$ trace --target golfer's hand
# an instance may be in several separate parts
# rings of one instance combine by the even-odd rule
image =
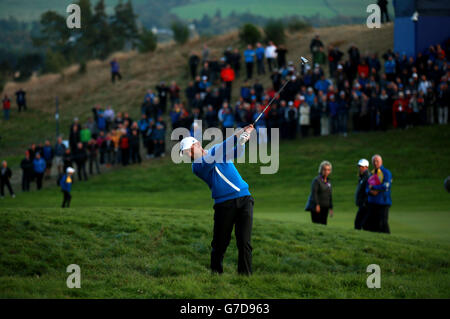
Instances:
[[[315,211],[317,212],[315,213],[320,213],[320,205],[316,205]]]
[[[240,145],[244,145],[249,139],[250,138],[250,134],[244,131],[239,137],[239,143]]]
[[[240,145],[244,145],[250,138],[251,131],[253,130],[253,125],[248,125],[250,126],[246,126],[243,130],[244,130],[244,132],[240,134],[239,139],[239,143]]]
[[[334,214],[332,209],[330,209],[329,212],[329,216],[332,217],[333,217],[333,213]]]
[[[254,126],[251,124],[245,127],[244,128],[244,132],[246,132],[250,134],[254,129]]]

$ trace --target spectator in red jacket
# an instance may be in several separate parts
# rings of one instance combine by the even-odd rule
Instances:
[[[235,71],[231,68],[230,64],[227,64],[221,71],[221,77],[222,81],[226,84],[225,98],[229,103],[231,99],[232,87],[232,82],[234,81],[235,77]]]
[[[359,64],[357,70],[358,74],[361,78],[363,73],[366,77],[369,75],[369,67],[366,62],[365,59],[362,59],[361,63]]]
[[[408,100],[404,97],[404,93],[403,92],[399,92],[398,97],[394,102],[393,107],[393,125],[396,129],[397,127],[401,128],[405,128],[406,126],[406,118],[407,114]]]
[[[129,149],[129,139],[127,134],[123,134],[120,138],[119,143],[119,145],[121,152],[122,165],[124,166],[128,165],[129,161],[130,154]]]
[[[2,99],[3,104],[3,108],[4,118],[5,120],[9,120],[9,116],[10,112],[11,102],[7,95],[5,94],[3,101]]]

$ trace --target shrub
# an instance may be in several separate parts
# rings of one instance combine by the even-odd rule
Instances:
[[[268,41],[272,41],[276,44],[283,44],[285,41],[285,27],[282,21],[280,20],[271,20],[264,26],[264,31],[266,35],[266,40]]]
[[[151,52],[155,50],[157,46],[157,37],[153,32],[146,29],[143,29],[142,33],[140,34],[139,38],[138,51],[142,53]]]
[[[171,26],[171,30],[173,31],[174,40],[179,44],[182,45],[186,43],[188,41],[189,37],[189,27],[181,22],[173,22]]]
[[[61,53],[48,50],[46,53],[44,66],[43,71],[45,73],[57,73],[59,72],[66,66],[67,62],[65,58]]]
[[[312,27],[309,23],[299,19],[300,18],[295,17],[291,19],[290,19],[287,25],[289,31],[294,32],[311,29]]]
[[[259,30],[255,25],[249,23],[244,25],[243,25],[239,33],[239,37],[241,41],[245,44],[250,44],[254,45],[261,40],[261,34]]]

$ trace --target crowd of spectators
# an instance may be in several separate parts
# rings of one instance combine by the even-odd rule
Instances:
[[[50,179],[52,166],[56,166],[58,186],[60,179],[69,167],[75,167],[79,181],[88,180],[88,175],[100,174],[102,166],[109,167],[116,165],[126,166],[132,163],[141,163],[141,143],[146,149],[146,158],[165,156],[165,143],[166,125],[162,115],[162,110],[151,106],[147,111],[156,115],[148,120],[145,112],[139,121],[135,121],[130,118],[128,113],[119,112],[115,114],[114,110],[108,105],[104,110],[98,105],[92,109],[93,116],[88,119],[86,123],[81,124],[78,118],[74,118],[68,132],[68,139],[64,141],[61,135],[53,146],[48,139],[45,143],[33,144],[25,153],[25,158],[21,161],[22,177],[22,191],[29,191],[31,183],[35,181],[37,190],[42,189],[43,179]]]
[[[346,134],[350,132],[384,130],[391,128],[406,128],[419,125],[447,124],[449,103],[448,42],[444,45],[437,44],[418,54],[416,58],[389,50],[379,57],[377,53],[362,54],[354,44],[347,49],[347,59],[340,48],[330,45],[327,49],[317,34],[310,43],[312,64],[301,65],[286,60],[287,49],[282,46],[276,46],[270,41],[266,47],[257,42],[255,49],[249,44],[243,53],[246,73],[237,101],[231,101],[233,84],[241,73],[241,55],[237,49],[227,48],[220,60],[206,59],[205,48],[201,58],[193,53],[189,59],[190,72],[192,79],[185,91],[186,103],[181,103],[176,98],[170,113],[172,127],[182,127],[190,128],[194,119],[203,119],[207,127],[219,126],[223,128],[244,126],[252,122],[271,99],[275,97],[274,103],[257,124],[257,128],[280,128],[281,138],[294,139],[299,132],[303,138],[311,135]],[[253,70],[255,64],[258,76],[265,76],[267,66],[272,85],[265,89],[258,78],[254,79]],[[289,80],[285,88],[277,95],[277,91]]]

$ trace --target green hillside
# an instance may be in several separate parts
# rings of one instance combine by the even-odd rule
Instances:
[[[374,3],[372,0],[335,0],[331,1],[303,0],[247,0],[243,1],[237,0],[197,0],[185,5],[173,7],[171,12],[185,19],[200,19],[205,15],[212,16],[216,14],[217,10],[221,11],[222,16],[229,16],[232,12],[239,13],[249,13],[262,16],[269,18],[280,18],[295,15],[309,17],[318,15],[325,18],[335,17],[339,15],[343,16],[364,17],[368,15],[366,11],[367,5]],[[391,16],[393,13],[393,8],[391,5],[390,10]]]
[[[211,276],[208,269],[210,244],[212,233],[212,201],[206,185],[193,176],[189,164],[174,165],[168,157],[92,177],[88,182],[74,183],[72,209],[60,210],[61,194],[53,182],[40,192],[21,193],[14,199],[7,198],[0,202],[1,217],[0,222],[0,297],[60,297],[249,298],[420,298],[450,298],[450,197],[443,187],[443,181],[450,171],[450,147],[444,147],[450,139],[450,129],[447,125],[400,131],[391,131],[383,135],[371,133],[339,137],[321,137],[282,143],[280,149],[280,170],[275,175],[259,175],[260,164],[238,164],[239,171],[248,183],[255,201],[253,241],[254,253],[254,276],[247,278],[238,277],[235,270],[237,254],[233,238],[225,259],[225,276]],[[369,158],[373,153],[380,153],[394,176],[392,189],[393,205],[390,211],[391,235],[377,234],[352,230],[356,209],[353,203],[353,195],[356,184],[356,161],[361,157]],[[333,175],[335,214],[327,226],[311,225],[309,214],[303,210],[308,194],[311,179],[315,176],[318,164],[323,158],[333,162]],[[67,264],[79,264],[82,272],[82,289],[68,289],[65,285]],[[366,266],[373,263],[379,264],[382,272],[381,289],[374,290],[366,288]]]
[[[172,0],[163,2],[146,0],[131,0],[142,21],[146,25],[150,23],[149,19],[154,18],[152,12],[157,11],[159,15],[165,11],[175,14],[184,19],[202,18],[204,14],[211,16],[215,15],[216,11],[220,9],[223,16],[227,16],[233,11],[237,13],[249,13],[270,18],[279,18],[285,16],[296,15],[310,17],[318,14],[323,17],[332,17],[337,15],[363,17],[367,16],[366,9],[367,5],[374,2],[370,0],[326,0],[322,1],[310,0],[247,0],[243,1],[235,0]],[[0,0],[0,18],[7,18],[12,15],[21,21],[30,21],[39,20],[40,15],[47,10],[53,10],[65,14],[66,6],[76,1],[71,0]],[[119,0],[105,0],[108,12],[112,13]],[[94,6],[98,0],[91,0],[91,2]],[[393,7],[390,3],[390,11],[393,15]]]

